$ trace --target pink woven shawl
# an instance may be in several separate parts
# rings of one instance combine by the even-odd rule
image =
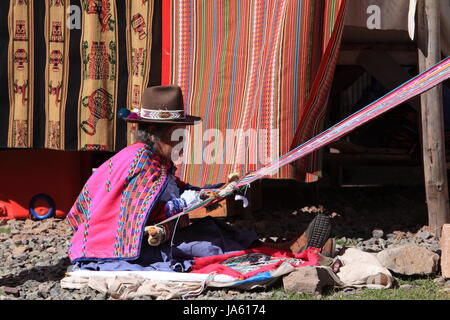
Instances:
[[[167,171],[170,165],[164,162],[151,151],[149,147],[142,143],[136,143],[124,149],[100,166],[88,180],[66,218],[75,233],[71,241],[69,252],[69,258],[74,262],[83,260],[116,259],[132,260],[139,257],[140,247],[144,227],[154,204],[156,203],[166,184]]]

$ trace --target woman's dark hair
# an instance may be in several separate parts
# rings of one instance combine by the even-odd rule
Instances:
[[[154,142],[152,140],[152,136],[159,139],[162,139],[165,128],[168,128],[164,125],[154,124],[138,124],[138,126],[134,134],[135,142],[140,142],[148,145],[153,146]]]

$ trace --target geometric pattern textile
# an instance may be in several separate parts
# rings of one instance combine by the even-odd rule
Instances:
[[[59,150],[94,150],[117,151],[127,146],[127,124],[117,119],[117,111],[122,107],[139,108],[142,88],[160,84],[161,71],[161,2],[151,0],[3,0],[0,3],[0,108],[0,148],[45,148]]]

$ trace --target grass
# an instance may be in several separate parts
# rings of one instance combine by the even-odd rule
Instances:
[[[355,247],[355,245],[351,242],[345,241],[341,239],[336,239],[336,244],[341,246],[344,247]]]
[[[450,300],[450,294],[447,292],[443,292],[444,287],[441,286],[434,282],[432,278],[425,278],[427,279],[405,280],[397,280],[399,286],[402,285],[412,285],[416,287],[412,288],[400,288],[380,290],[368,289],[363,289],[352,295],[344,295],[342,290],[332,289],[320,296],[316,296],[307,294],[285,294],[282,288],[274,289],[272,299],[275,300]]]
[[[8,228],[2,227],[0,227],[0,233],[5,233],[10,234],[11,232],[12,231]]]

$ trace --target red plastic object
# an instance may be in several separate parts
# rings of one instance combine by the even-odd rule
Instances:
[[[33,196],[40,193],[46,194],[54,200],[56,208],[54,216],[61,218],[65,217],[73,204],[81,189],[91,172],[91,152],[73,152],[38,149],[36,150],[8,150],[0,151],[0,219],[27,219],[31,217],[29,210],[29,203]],[[35,211],[40,215],[44,215],[50,209],[44,205],[36,204]]]

